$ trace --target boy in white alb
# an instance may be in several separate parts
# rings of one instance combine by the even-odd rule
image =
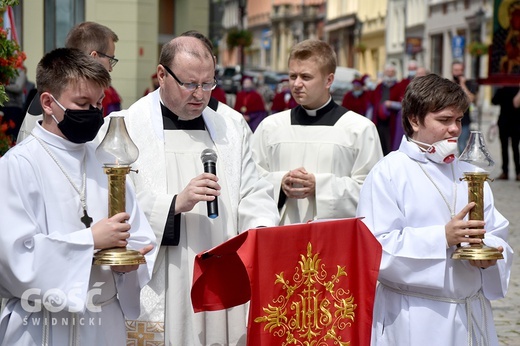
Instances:
[[[0,194],[3,198],[0,207],[0,294],[8,299],[0,320],[0,346],[23,345],[107,345],[126,345],[125,318],[139,316],[140,289],[149,281],[154,262],[155,237],[144,215],[137,206],[134,192],[129,188],[126,198],[126,211],[108,218],[108,181],[95,155],[96,146],[89,142],[95,137],[103,121],[101,106],[105,89],[110,83],[109,73],[102,65],[91,57],[76,49],[61,48],[50,52],[42,58],[37,67],[37,83],[44,116],[43,122],[35,127],[27,139],[13,148],[0,159]],[[100,266],[91,264],[95,250],[128,246],[146,255],[147,264],[139,266]]]

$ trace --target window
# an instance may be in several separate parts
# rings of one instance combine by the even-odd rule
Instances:
[[[431,68],[431,72],[442,75],[443,71],[443,35],[441,32],[440,34],[432,35],[430,40],[431,44],[431,62],[430,64]]]
[[[45,28],[44,41],[45,52],[48,52],[58,47],[63,47],[68,33],[73,26],[81,22],[85,21],[85,0],[47,0],[45,3],[45,21],[44,26]]]

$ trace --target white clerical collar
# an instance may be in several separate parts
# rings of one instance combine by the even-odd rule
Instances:
[[[311,110],[307,109],[306,108],[302,106],[303,109],[303,111],[304,109],[308,116],[316,116],[318,111],[328,105],[331,100],[331,96],[329,94],[329,98],[326,103],[325,103],[320,107],[316,109]]]

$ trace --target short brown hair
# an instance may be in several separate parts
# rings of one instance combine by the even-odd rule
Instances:
[[[73,27],[68,34],[65,43],[65,48],[75,48],[80,50],[89,55],[93,51],[100,52],[106,54],[109,47],[110,40],[112,40],[114,43],[118,41],[118,36],[109,28],[101,24],[94,22],[82,22]]]
[[[320,66],[320,70],[325,74],[335,73],[337,62],[336,54],[332,47],[326,42],[314,39],[309,39],[296,44],[291,49],[289,57],[289,62],[292,60],[305,60],[314,59]]]
[[[109,73],[102,64],[89,55],[80,50],[72,48],[58,48],[46,54],[39,62],[36,71],[36,81],[39,93],[48,92],[52,94],[56,98],[60,97],[61,93],[72,84],[78,83],[82,80],[90,81],[104,89],[110,85],[111,78]]]
[[[413,129],[409,120],[415,115],[418,119],[419,123],[423,124],[427,114],[431,112],[438,112],[447,108],[453,108],[464,113],[469,107],[469,99],[466,94],[459,85],[449,80],[432,73],[428,75],[414,78],[408,86],[405,93],[402,103],[402,122],[403,128],[407,137],[411,137],[413,133]]]

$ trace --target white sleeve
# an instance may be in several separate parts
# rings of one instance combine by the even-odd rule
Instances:
[[[7,298],[14,297],[20,297],[31,289],[36,289],[43,293],[52,289],[64,292],[74,291],[76,297],[84,303],[86,302],[94,245],[91,229],[87,228],[68,233],[54,232],[48,229],[46,221],[42,214],[36,212],[42,208],[52,208],[52,206],[45,206],[41,190],[42,178],[27,159],[8,154],[0,160],[0,194],[3,198],[0,208],[0,295]],[[66,307],[75,302],[65,301]]]

